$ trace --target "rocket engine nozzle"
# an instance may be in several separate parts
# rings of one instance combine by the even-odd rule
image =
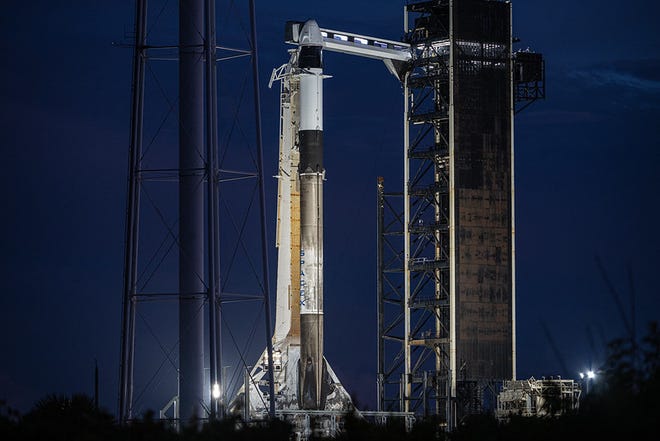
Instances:
[[[300,359],[298,367],[299,371],[298,400],[299,409],[321,410],[325,409],[327,396],[331,393],[333,386],[327,366],[327,361],[323,359],[319,370],[316,368],[314,360],[308,356],[306,360]],[[317,389],[317,383],[320,383],[320,388]]]

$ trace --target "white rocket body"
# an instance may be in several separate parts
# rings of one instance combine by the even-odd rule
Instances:
[[[325,359],[323,351],[324,330],[323,309],[323,185],[325,174],[323,163],[323,75],[322,59],[323,39],[316,21],[308,21],[301,27],[297,51],[292,53],[291,61],[281,68],[281,110],[277,238],[278,250],[278,269],[276,315],[273,343],[274,353],[273,360],[277,410],[319,410],[348,411],[352,406],[350,397]],[[245,398],[247,412],[253,417],[266,414],[268,397],[263,394],[266,390],[261,384],[266,377],[266,355],[264,351],[264,362],[254,367],[251,373],[251,384],[239,391]],[[236,401],[229,407],[236,410],[240,402]]]

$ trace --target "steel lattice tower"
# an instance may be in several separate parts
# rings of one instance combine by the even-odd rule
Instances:
[[[245,55],[251,56],[256,136],[255,171],[223,170],[219,147],[217,74],[218,50],[216,39],[216,0],[180,0],[178,11],[178,45],[147,42],[150,31],[147,27],[147,0],[136,0],[134,54],[133,63],[124,274],[119,401],[119,419],[122,424],[134,418],[134,377],[137,355],[136,342],[138,317],[147,322],[138,307],[142,302],[176,300],[178,304],[178,334],[179,362],[177,367],[173,350],[165,348],[161,338],[149,323],[146,328],[165,354],[164,363],[169,362],[177,369],[178,385],[174,401],[183,423],[195,418],[213,418],[223,411],[218,397],[206,398],[218,394],[219,382],[224,390],[226,381],[222,378],[221,305],[227,298],[221,278],[221,241],[220,193],[225,183],[242,179],[253,179],[259,214],[261,265],[260,293],[254,296],[263,302],[266,344],[272,361],[263,165],[254,2],[249,3],[252,50],[233,50],[232,58]],[[163,95],[167,95],[148,63],[152,60],[178,60],[178,100],[168,100],[169,114],[178,103],[178,152],[176,166],[152,168],[145,159],[147,152],[167,121],[167,115],[145,149],[145,97],[148,71]],[[150,292],[146,289],[152,276],[167,257],[171,249],[178,251],[178,284],[160,292]],[[147,192],[147,184],[161,181],[178,183],[178,209],[175,221],[167,221],[164,209],[155,203],[154,192]],[[149,259],[142,256],[142,237],[150,234],[155,227],[144,219],[144,208],[140,205],[145,196],[167,231],[157,251]],[[250,217],[246,216],[237,233],[237,244],[246,249],[242,234]],[[168,204],[177,199],[177,192],[159,189]],[[164,5],[155,18],[156,23],[166,9]],[[205,358],[205,344],[209,352]],[[140,279],[149,273],[146,281]]]
[[[514,230],[513,123],[516,102],[529,103],[544,96],[543,60],[539,54],[512,52],[511,2],[476,0],[409,1],[404,12],[405,41],[411,45],[413,58],[401,75],[404,92],[404,191],[386,194],[382,177],[378,183],[378,336],[379,345],[378,400],[379,410],[413,411],[425,415],[437,415],[450,430],[462,416],[483,411],[501,381],[515,378],[515,251]]]

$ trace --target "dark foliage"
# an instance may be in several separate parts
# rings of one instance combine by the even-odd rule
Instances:
[[[595,381],[594,390],[583,398],[578,413],[566,413],[562,403],[554,403],[555,415],[562,408],[561,416],[542,418],[513,417],[507,424],[500,424],[491,416],[476,416],[469,419],[450,436],[451,440],[461,441],[474,440],[484,441],[506,440],[516,441],[520,440],[549,441],[579,439],[604,441],[611,440],[656,440],[660,431],[660,349],[660,327],[654,322],[649,325],[648,333],[639,344],[628,338],[614,340],[608,347],[608,358]]]
[[[5,439],[13,439],[18,437],[18,424],[20,420],[20,416],[18,412],[7,405],[4,401],[0,401],[0,435]]]
[[[82,395],[75,395],[70,397],[51,395],[37,402],[32,411],[25,415],[19,423],[18,432],[21,439],[30,440],[42,440],[63,441],[83,439],[91,441],[112,439],[115,430],[114,419],[111,415],[95,408],[92,398]]]
[[[353,414],[349,414],[345,417],[344,424],[344,431],[335,439],[343,441],[374,440],[392,441],[404,439],[405,435],[405,426],[390,422],[384,426],[375,425],[357,417]]]
[[[427,440],[474,441],[548,441],[580,439],[600,441],[630,439],[637,441],[655,440],[660,432],[660,327],[654,322],[649,325],[647,335],[638,343],[630,339],[617,339],[610,344],[608,358],[601,370],[591,393],[584,397],[578,413],[567,412],[562,402],[552,403],[554,417],[538,418],[513,417],[506,423],[499,423],[493,416],[477,415],[467,419],[452,434],[445,434],[439,421],[430,418],[416,423],[412,430],[407,434],[401,422],[390,422],[384,426],[373,425],[349,413],[344,420],[344,432],[334,439],[341,441],[368,440],[395,440],[418,441]],[[152,411],[125,427],[119,427],[110,413],[96,408],[89,397],[78,395],[70,397],[51,395],[38,402],[32,411],[23,416],[0,400],[0,439],[23,441],[43,440],[62,441],[209,441],[213,440],[234,441],[262,440],[275,441],[287,441],[293,439],[292,426],[278,420],[248,425],[238,418],[231,418],[201,425],[193,424],[176,433],[167,422],[154,418]]]

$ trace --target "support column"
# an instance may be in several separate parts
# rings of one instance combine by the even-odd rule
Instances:
[[[204,291],[204,173],[205,166],[204,143],[204,4],[204,0],[180,0],[179,13],[179,245],[179,343],[180,347],[179,386],[180,418],[185,423],[196,417],[203,418],[204,382],[204,332],[203,325]]]

